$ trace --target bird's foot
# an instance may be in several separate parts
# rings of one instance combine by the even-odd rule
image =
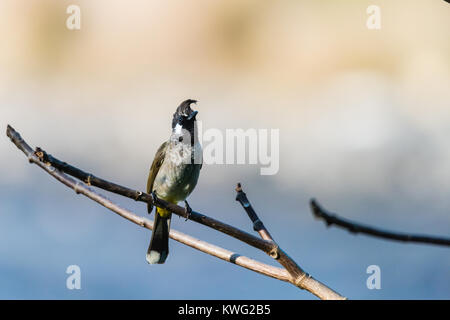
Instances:
[[[157,199],[158,199],[155,191],[153,190],[151,193],[152,198],[153,202],[153,205],[157,205],[156,204]]]
[[[151,209],[149,213],[150,214],[154,206],[155,208],[156,206],[157,199],[158,199],[156,194],[155,191],[152,191],[150,194],[152,198],[152,202],[153,202],[151,205]]]
[[[185,209],[186,217],[185,221],[189,220],[190,216],[191,216],[192,210],[187,201],[185,199],[184,201],[185,205]]]

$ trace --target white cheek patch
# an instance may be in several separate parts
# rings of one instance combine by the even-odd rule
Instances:
[[[174,129],[176,134],[180,134],[182,133],[182,129],[183,129],[181,125],[180,124],[176,124],[175,129]]]

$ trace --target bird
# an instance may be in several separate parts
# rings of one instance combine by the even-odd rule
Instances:
[[[198,112],[191,109],[191,105],[198,102],[195,100],[189,99],[182,102],[177,108],[172,119],[172,131],[169,140],[165,141],[158,149],[156,153],[150,169],[147,184],[147,193],[152,194],[154,204],[157,198],[176,204],[181,201],[184,201],[187,218],[192,211],[186,199],[196,187],[203,161],[202,156],[202,148],[197,136],[197,129],[196,116]],[[169,234],[171,218],[172,213],[167,209],[156,207],[155,213],[154,224],[151,240],[146,255],[146,261],[150,264],[163,264],[168,256],[169,250]],[[153,205],[149,202],[147,210],[150,215],[153,209]]]

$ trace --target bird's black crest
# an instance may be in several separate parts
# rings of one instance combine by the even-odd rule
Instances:
[[[188,99],[188,100],[183,101],[178,107],[175,113],[178,115],[182,115],[187,116],[193,111],[190,106],[190,105],[194,103],[194,104],[197,103],[197,100]]]
[[[181,117],[188,117],[193,111],[190,106],[190,105],[194,103],[194,104],[197,103],[197,100],[189,99],[184,101],[178,106],[178,107],[173,115],[172,127],[176,127],[175,126]]]

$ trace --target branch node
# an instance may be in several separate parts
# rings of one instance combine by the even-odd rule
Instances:
[[[41,161],[43,161],[44,155],[44,154],[43,150],[39,147],[37,147],[34,153]]]
[[[294,280],[294,284],[298,287],[302,289],[305,289],[305,287],[303,283],[304,280],[311,277],[308,273],[304,272]]]
[[[261,230],[263,228],[263,224],[261,220],[257,219],[258,220],[254,221],[253,226],[254,231],[258,231],[257,232]]]
[[[136,191],[136,196],[134,200],[137,201],[139,201],[140,198],[143,194],[143,192],[139,191],[137,193]]]
[[[280,249],[278,245],[277,245],[272,249],[270,250],[269,255],[270,256],[274,259],[276,260],[279,259],[280,255]]]
[[[91,176],[92,178],[91,174],[89,174],[86,179],[85,182],[88,186],[91,186]]]

